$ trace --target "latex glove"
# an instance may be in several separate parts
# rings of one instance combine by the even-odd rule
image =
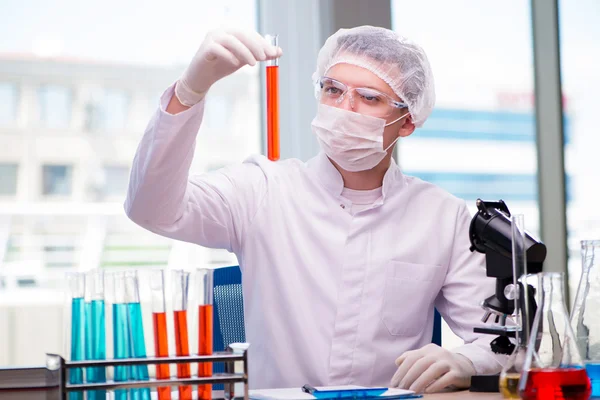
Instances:
[[[412,390],[419,393],[424,391],[428,393],[438,392],[449,386],[453,386],[457,388],[466,388],[470,386],[471,376],[476,374],[475,368],[468,358],[460,354],[449,351],[433,344],[428,344],[420,349],[406,352],[395,361],[398,368],[391,381],[391,386]]]
[[[229,30],[216,30],[208,33],[200,47],[182,76],[176,84],[175,94],[181,103],[187,106],[191,106],[199,102],[214,83],[236,71],[246,65],[254,66],[257,62],[269,60],[280,57],[282,53],[281,48],[273,46],[257,32],[251,31]]]

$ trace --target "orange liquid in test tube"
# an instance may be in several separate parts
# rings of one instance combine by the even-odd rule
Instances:
[[[165,296],[164,283],[164,271],[160,270],[155,270],[150,272],[150,283],[152,298],[152,315],[154,339],[154,348],[156,357],[169,357],[169,352]],[[157,380],[167,380],[171,378],[170,373],[170,364],[156,364],[156,376]],[[171,400],[171,386],[157,387],[158,400]]]
[[[279,118],[279,78],[278,59],[269,61],[266,68],[267,104],[267,144],[268,158],[273,161],[279,160],[280,156]],[[267,38],[273,46],[278,46],[278,35],[267,36]]]
[[[153,315],[153,324],[155,343],[155,351],[156,357],[168,357],[169,353],[168,346],[166,316],[166,312],[155,312]],[[156,366],[156,376],[158,380],[170,378],[170,368],[168,364],[161,364]],[[171,400],[171,387],[159,387],[157,390],[159,400]]]
[[[176,350],[176,356],[190,356],[189,347],[187,321],[187,310],[182,310],[180,311],[174,311]],[[177,366],[177,378],[191,378],[191,369],[190,364],[179,363]],[[179,394],[179,399],[184,400],[192,400],[192,386],[186,385],[178,386]]]
[[[199,303],[198,304],[198,355],[204,356],[213,354],[213,325],[214,321],[213,316],[214,277],[212,269],[201,268],[197,270],[197,289]],[[198,385],[198,399],[203,400],[212,400],[212,384]],[[211,377],[213,372],[212,362],[198,363],[198,377]]]
[[[199,305],[198,346],[198,355],[211,355],[213,352],[213,304]],[[198,385],[198,399],[209,400],[212,398],[212,389],[210,384]],[[212,363],[199,363],[198,368],[198,377],[208,377],[212,376]]]

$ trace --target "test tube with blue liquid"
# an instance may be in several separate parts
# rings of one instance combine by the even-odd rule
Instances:
[[[129,316],[126,292],[126,288],[125,273],[120,271],[112,273],[113,287],[112,312],[113,334],[113,347],[115,359],[126,359],[132,357],[131,346],[131,331],[129,321]],[[131,379],[131,366],[114,366],[114,382],[124,382]],[[119,389],[114,392],[114,400],[129,400],[129,389]]]
[[[85,294],[85,360],[106,360],[106,354],[105,294],[104,285],[104,271],[99,269],[87,273],[86,277]],[[101,383],[106,382],[106,367],[88,367],[86,370],[86,381],[89,383]],[[87,400],[106,400],[106,390],[94,390],[88,392]]]
[[[147,356],[145,345],[145,340],[143,327],[142,312],[139,291],[139,281],[137,271],[125,271],[125,286],[128,312],[129,314],[130,342],[131,348],[130,355],[134,358],[146,358]],[[145,381],[149,380],[148,365],[131,366],[131,379],[139,381]],[[150,400],[150,388],[137,388],[131,390],[131,398],[134,400]]]
[[[67,279],[70,295],[70,316],[71,323],[69,341],[69,356],[72,361],[81,361],[85,359],[85,345],[84,341],[85,329],[85,302],[84,298],[85,292],[85,275],[82,273],[68,273]],[[83,384],[83,368],[74,368],[69,370],[68,375],[68,381],[72,384]],[[84,400],[84,392],[73,392],[68,395],[69,400]]]

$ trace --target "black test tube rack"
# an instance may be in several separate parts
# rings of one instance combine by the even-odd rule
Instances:
[[[202,355],[182,356],[96,360],[74,361],[66,361],[60,355],[52,354],[47,354],[46,361],[49,372],[56,376],[58,383],[55,395],[47,398],[54,400],[67,400],[69,393],[92,390],[105,390],[112,391],[122,389],[169,387],[185,385],[220,384],[224,385],[223,399],[229,400],[238,399],[249,400],[248,387],[248,375],[247,352],[234,353],[229,349],[225,352],[218,352],[211,355]],[[68,382],[68,375],[70,370],[78,368],[150,365],[192,363],[207,363],[222,362],[225,366],[225,373],[214,374],[209,377],[173,378],[167,379],[154,379],[139,381],[108,381],[104,383],[87,383],[73,384]],[[243,397],[234,397],[234,387],[235,383],[243,383],[244,390]],[[234,362],[242,362],[243,372],[234,373]],[[220,397],[212,397],[217,400]]]

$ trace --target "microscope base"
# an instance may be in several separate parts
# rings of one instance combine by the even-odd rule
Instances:
[[[499,373],[494,375],[478,375],[472,376],[471,381],[471,386],[469,390],[471,392],[499,392]]]

